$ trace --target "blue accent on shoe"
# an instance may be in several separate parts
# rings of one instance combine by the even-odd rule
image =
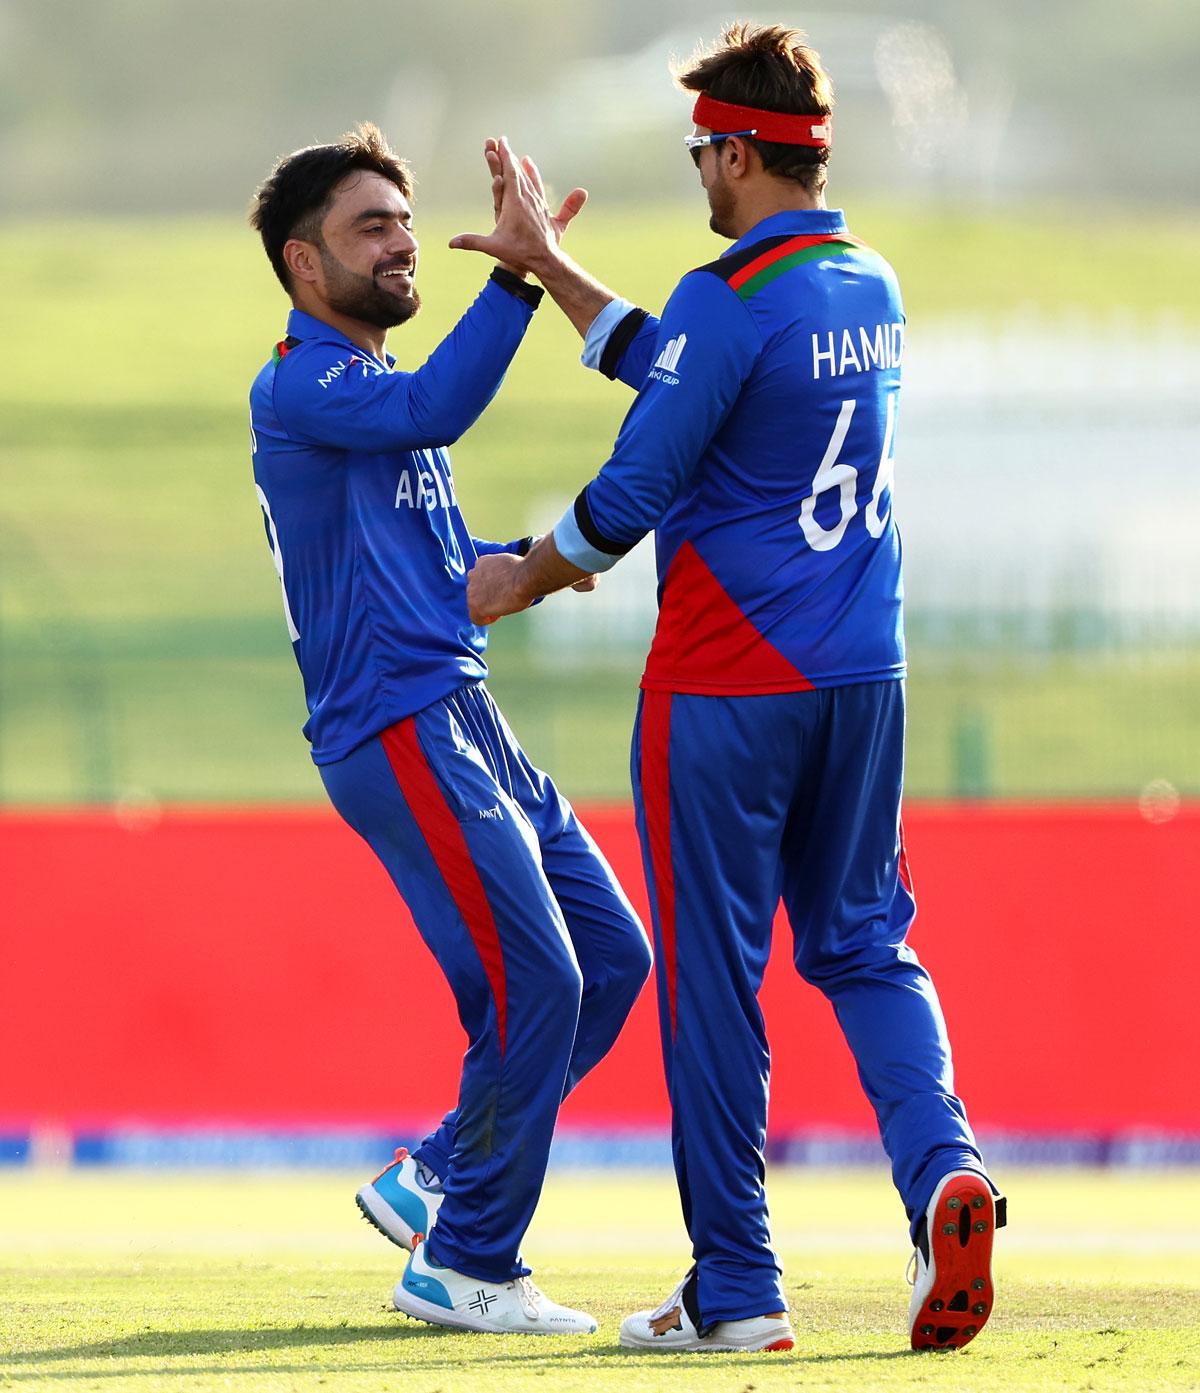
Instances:
[[[426,1234],[431,1226],[428,1209],[419,1196],[398,1183],[397,1178],[400,1168],[398,1164],[384,1172],[371,1186],[377,1195],[415,1232]]]
[[[405,1290],[427,1302],[450,1310],[454,1310],[454,1305],[445,1286],[434,1278],[413,1273],[411,1261],[403,1276],[402,1283]]]

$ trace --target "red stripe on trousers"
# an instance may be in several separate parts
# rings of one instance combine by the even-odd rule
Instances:
[[[669,761],[671,692],[648,691],[643,692],[641,735],[641,774],[642,796],[662,948],[661,970],[665,973],[672,1039],[676,1031],[676,962],[675,893],[671,847],[671,827]]]
[[[380,737],[397,782],[473,941],[491,987],[495,1003],[501,1057],[506,1048],[506,975],[502,948],[490,904],[458,819],[441,789],[421,748],[412,717],[385,730]]]
[[[898,872],[900,881],[911,897],[915,900],[904,835],[902,819],[899,824],[899,857]]]

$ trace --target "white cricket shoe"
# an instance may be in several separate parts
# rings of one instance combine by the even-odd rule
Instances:
[[[397,1148],[394,1162],[356,1192],[356,1202],[363,1215],[376,1229],[393,1242],[409,1251],[417,1240],[426,1236],[431,1229],[443,1199],[442,1184],[438,1177],[403,1148]]]
[[[698,1270],[694,1266],[667,1299],[656,1309],[637,1312],[624,1319],[618,1340],[624,1348],[667,1352],[706,1351],[785,1351],[794,1348],[794,1336],[786,1311],[746,1319],[719,1321],[701,1331],[698,1301]]]
[[[552,1303],[527,1276],[503,1283],[491,1283],[458,1272],[435,1262],[424,1241],[414,1245],[403,1277],[393,1290],[393,1305],[399,1311],[432,1324],[483,1332],[543,1335],[596,1333],[598,1326],[593,1316]]]
[[[995,1195],[986,1177],[975,1171],[957,1171],[944,1176],[935,1189],[916,1235],[916,1247],[910,1263],[912,1290],[909,1308],[910,1339],[913,1350],[961,1348],[977,1335],[991,1315],[995,1300],[990,1261],[996,1229],[1006,1224],[1006,1201]]]

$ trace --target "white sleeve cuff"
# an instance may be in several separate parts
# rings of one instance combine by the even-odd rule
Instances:
[[[621,557],[595,549],[580,531],[571,505],[553,530],[555,544],[561,556],[572,564],[589,573],[603,572],[612,568]]]
[[[581,360],[584,366],[598,370],[603,352],[612,333],[628,314],[636,308],[631,302],[617,297],[609,302],[599,313],[592,322],[586,335]]]

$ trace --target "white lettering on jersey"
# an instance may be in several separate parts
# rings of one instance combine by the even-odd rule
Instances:
[[[832,436],[813,479],[811,494],[803,500],[798,521],[807,542],[813,550],[822,552],[834,549],[841,541],[848,525],[857,510],[856,496],[857,472],[853,466],[838,462],[857,403],[852,399],[842,403]],[[834,488],[839,490],[839,519],[833,528],[826,529],[815,518],[816,499],[825,491]]]
[[[850,523],[858,512],[857,491],[858,472],[852,465],[839,461],[856,410],[856,400],[844,400],[829,443],[813,479],[811,494],[803,500],[798,521],[806,542],[815,551],[831,551],[840,544]],[[891,515],[890,493],[886,510],[880,511],[884,493],[892,488],[894,473],[893,447],[898,384],[887,392],[886,420],[876,477],[865,511],[865,527],[869,536],[876,540],[884,535]],[[839,519],[832,528],[823,527],[815,517],[816,503],[821,494],[835,488],[839,490]]]
[[[393,507],[398,508],[403,504],[411,508],[420,508],[431,511],[440,506],[446,510],[458,505],[452,480],[438,469],[435,455],[428,449],[421,452],[422,464],[407,465],[400,471]]]
[[[866,328],[860,326],[859,333],[863,362],[867,371],[872,367],[890,367],[890,336],[886,335],[882,324],[875,324],[873,338],[869,338]]]
[[[424,469],[412,469],[406,467],[400,472],[394,504],[397,509],[404,503],[410,508],[422,508],[429,512],[437,506],[439,501],[437,487],[432,473]]]
[[[836,375],[837,369],[832,330],[825,334],[828,342],[828,350],[820,351],[818,344],[818,337],[817,333],[812,333],[813,353],[813,375],[815,379],[820,379],[820,365],[822,361],[828,361],[830,365],[831,375]]]
[[[419,487],[418,498],[428,512],[438,506],[439,501],[436,476],[433,470],[428,467],[418,469],[418,481]]]
[[[887,511],[881,515],[879,510],[883,492],[892,486],[894,474],[894,458],[892,454],[897,394],[895,390],[887,392],[887,415],[879,465],[873,490],[865,512],[865,523],[869,536],[877,539],[883,535],[890,513],[890,500]]]
[[[449,509],[451,502],[441,472],[437,468],[436,458],[430,450],[423,451],[429,464],[429,471],[436,487],[438,498],[443,508]]]
[[[838,374],[842,376],[848,369],[849,363],[853,363],[854,371],[861,372],[863,368],[855,350],[853,340],[849,330],[844,328],[842,334],[841,353]]]
[[[336,364],[332,365],[323,375],[318,376],[317,381],[320,386],[325,389],[347,369],[348,365],[344,360],[339,360]]]
[[[317,382],[324,390],[343,373],[348,370],[356,364],[361,366],[363,376],[374,375],[380,375],[384,370],[379,364],[365,360],[357,355],[353,355],[348,361],[340,360],[335,364],[328,368],[324,374],[318,376]]]
[[[895,368],[901,365],[904,342],[904,323],[899,321],[891,323],[878,323],[870,327],[858,326],[858,345],[856,349],[853,331],[848,328],[842,330],[839,344],[833,331],[812,334],[813,376],[816,381],[822,377],[822,365],[828,365],[829,377],[869,371],[875,368]]]
[[[284,578],[283,559],[277,529],[266,494],[260,485],[256,483],[255,490],[264,516],[273,562],[280,582],[285,620],[289,637],[293,643],[298,641],[300,637],[299,632],[294,620],[288,597]]]

